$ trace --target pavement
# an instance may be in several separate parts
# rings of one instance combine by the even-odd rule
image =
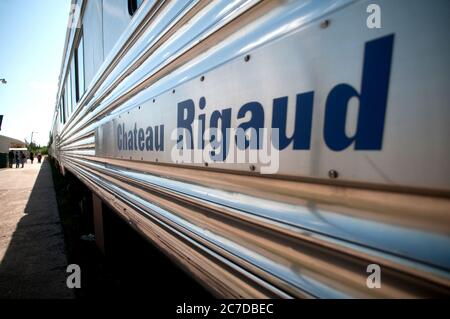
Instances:
[[[35,159],[34,165],[28,161],[24,168],[0,169],[0,299],[48,299],[75,298],[74,291],[66,287],[67,276],[71,274],[66,272],[67,264],[63,233],[59,217],[50,164],[46,159],[39,165]]]

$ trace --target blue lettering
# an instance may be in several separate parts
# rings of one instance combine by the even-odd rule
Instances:
[[[178,129],[184,129],[189,131],[191,140],[187,142],[187,149],[193,149],[193,140],[192,123],[194,119],[195,115],[195,105],[193,100],[189,99],[178,103],[177,124]],[[180,143],[183,139],[183,134],[178,137],[177,143]]]
[[[260,103],[256,102],[249,102],[241,107],[236,118],[240,119],[245,117],[247,112],[251,112],[251,119],[247,122],[241,123],[238,127],[244,132],[251,128],[254,133],[256,129],[256,136],[251,136],[254,143],[250,143],[250,141],[245,137],[245,150],[250,146],[251,149],[258,149],[262,146],[262,142],[259,135],[260,131],[259,129],[264,127],[264,108]],[[243,149],[241,145],[236,145],[241,149]]]
[[[158,126],[155,127],[155,150],[158,151],[164,151],[164,125],[160,125],[159,128],[159,132],[158,130]]]
[[[214,130],[214,129],[218,130],[218,125],[219,119],[221,122],[221,131],[222,139],[220,142],[217,138],[217,136],[211,136],[211,146],[215,149],[221,145],[221,153],[217,154],[215,152],[211,154],[212,159],[215,160],[224,161],[228,154],[228,140],[227,136],[228,130],[231,126],[231,108],[222,110],[222,112],[214,111],[211,116],[210,123],[210,128]]]
[[[274,99],[273,104],[272,128],[279,128],[279,138],[278,145],[273,145],[281,150],[285,149],[293,140],[293,149],[297,150],[301,149],[306,150],[310,149],[310,145],[312,125],[313,105],[314,92],[306,92],[308,93],[298,94],[296,100],[296,108],[294,128],[294,133],[289,139],[286,134],[287,119],[288,97],[283,97]]]
[[[153,131],[152,127],[148,126],[146,130],[147,137],[146,138],[146,150],[149,151],[153,151]]]
[[[394,35],[390,35],[382,38],[367,42],[365,46],[365,53],[362,78],[361,92],[360,96],[353,87],[347,84],[340,84],[333,88],[328,96],[326,104],[324,130],[324,139],[329,148],[335,151],[341,151],[348,147],[355,141],[355,150],[380,150],[382,145],[389,81]],[[360,101],[356,134],[352,137],[348,137],[345,132],[345,128],[348,102],[352,97],[357,97]]]
[[[120,125],[118,125],[117,135],[118,137],[118,148],[120,152],[122,149],[122,126]]]
[[[143,151],[145,146],[144,144],[144,140],[145,136],[144,131],[141,127],[139,130],[138,137],[139,150],[142,151]]]

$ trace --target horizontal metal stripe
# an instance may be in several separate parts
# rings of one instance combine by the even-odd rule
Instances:
[[[340,254],[344,253],[345,255],[345,250],[350,251],[354,249],[358,249],[359,248],[357,247],[352,247],[346,246],[345,249],[340,251],[336,250],[336,248],[340,245],[336,242],[332,242],[332,244],[329,243],[328,247],[332,247],[332,249]],[[209,209],[207,205],[205,205],[200,201],[196,200],[197,204],[205,209]],[[375,260],[381,261],[384,259],[379,256],[372,256],[372,259]],[[274,245],[269,243],[275,239],[271,237],[264,240],[268,240],[267,243],[268,246]],[[213,219],[209,219],[209,220],[208,225],[210,224],[209,223],[215,223],[215,219],[218,218],[217,216],[215,217],[210,217]],[[286,254],[281,250],[278,252],[279,256],[283,256],[283,254]],[[87,170],[96,171],[91,168],[89,168],[84,165],[83,164],[84,169],[89,169]],[[353,276],[353,280],[356,280],[354,275],[351,275],[349,273],[349,278],[351,278]],[[322,250],[321,249],[315,245],[315,249],[318,251]],[[404,264],[402,270],[406,270],[408,268]],[[339,270],[341,273],[345,273],[345,269],[341,269]],[[322,293],[318,293],[317,295],[320,296],[324,296],[323,290]],[[100,173],[100,171],[97,171],[97,175],[98,174],[104,174],[105,172],[103,171]],[[115,178],[119,177],[117,173],[118,172],[115,172],[114,177]],[[330,264],[326,266],[329,267],[333,267],[332,264]],[[77,166],[81,168],[80,163],[77,163]],[[149,190],[145,191],[143,196],[147,196],[145,194],[145,192],[149,192],[147,191]],[[440,282],[442,285],[442,280],[443,279],[437,281]],[[315,237],[313,233],[312,236],[314,238],[318,236],[316,235]],[[207,226],[204,225],[203,227],[207,227],[207,230],[209,226]],[[192,221],[192,215],[189,215],[191,219]],[[309,235],[305,237],[311,237],[311,235]],[[241,240],[240,243],[244,242],[245,241]],[[277,237],[277,235],[273,235],[275,234],[271,235]],[[73,159],[69,161],[73,162]],[[215,231],[221,231],[219,230],[221,229],[217,230]],[[315,263],[317,266],[317,261]],[[172,198],[175,198],[173,195]],[[232,212],[235,213],[236,213],[236,211]],[[360,250],[362,248],[360,247],[359,247]],[[397,271],[400,271],[398,268]],[[346,289],[349,289],[348,286]],[[320,286],[319,284],[316,286]],[[273,259],[276,260],[276,258]],[[336,258],[335,262],[337,260]],[[345,289],[343,290],[344,292],[345,290]],[[362,293],[360,292],[359,292],[360,294]],[[254,227],[256,226],[251,226]],[[234,237],[229,237],[232,238]],[[424,279],[423,277],[422,280]],[[447,284],[448,286],[448,281]]]
[[[69,144],[74,143],[85,138],[96,135],[95,134],[95,131],[94,131],[89,127],[85,129],[76,133],[69,138],[70,139],[62,140],[60,139],[58,143],[58,145],[59,147],[64,146]]]
[[[64,156],[76,155],[95,156],[95,149],[91,149],[87,150],[66,150],[68,151],[59,150],[59,156],[63,157]]]
[[[346,295],[332,288],[319,284],[313,277],[309,277],[304,274],[297,274],[288,269],[277,269],[284,266],[275,264],[270,260],[263,257],[255,252],[250,251],[236,242],[232,242],[213,233],[202,229],[189,221],[178,216],[160,207],[155,205],[150,201],[146,201],[132,193],[109,182],[104,182],[102,187],[113,190],[113,193],[130,201],[150,212],[154,212],[155,218],[162,219],[186,234],[191,238],[196,238],[196,241],[203,244],[238,264],[243,267],[250,268],[254,271],[258,272],[268,280],[276,282],[296,295],[306,287],[306,291],[313,292],[313,295],[331,298],[341,298],[346,297]],[[97,176],[102,176],[97,172]]]
[[[96,81],[96,86],[92,88],[92,92],[91,99],[87,100],[79,119],[70,127],[64,128],[62,132],[63,137],[71,131],[80,127],[77,126],[85,115],[90,115],[92,110],[98,105],[108,92],[109,93],[117,84],[117,73],[130,73],[131,69],[135,68],[135,63],[131,62],[142,54],[142,45],[140,42],[148,43],[147,37],[155,40],[147,44],[151,49],[155,44],[157,39],[163,37],[166,32],[167,27],[182,19],[183,16],[178,9],[180,2],[183,10],[186,6],[188,11],[196,1],[172,1],[169,6],[172,10],[167,10],[167,5],[162,5],[158,7],[158,12],[149,16],[140,23],[145,24],[145,30],[143,27],[133,33],[129,32],[124,32],[129,36],[133,35],[133,45],[125,46],[122,50],[117,53],[117,59],[110,61],[105,61],[104,65],[108,64],[108,74],[105,74],[103,81]],[[143,35],[145,33],[145,39],[137,39]],[[99,70],[100,73],[107,71]],[[163,2],[166,4],[169,2]]]
[[[209,3],[206,1],[171,1],[165,8],[166,11],[160,14],[164,18],[157,19],[149,26],[148,31],[137,40],[135,46],[125,53],[121,60],[109,75],[107,80],[99,88],[94,100],[91,103],[92,108],[96,108],[102,100],[106,98],[122,81],[134,71],[172,36],[177,31],[191,19],[197,13]],[[162,23],[165,19],[167,23]]]
[[[297,205],[307,205],[306,201],[316,201],[323,204],[343,207],[353,209],[344,213],[357,216],[366,219],[384,222],[446,234],[448,233],[447,223],[442,224],[442,220],[450,222],[447,212],[450,208],[450,200],[446,197],[437,197],[411,194],[407,193],[395,193],[388,191],[354,188],[331,185],[312,184],[308,182],[274,179],[269,176],[225,174],[220,172],[184,167],[180,165],[173,166],[169,165],[154,164],[146,162],[96,157],[91,157],[87,159],[103,165],[113,165],[126,170],[131,169],[160,176],[164,176],[186,182],[234,192],[238,191],[251,196],[257,196]],[[427,215],[423,214],[423,206],[427,206]]]
[[[175,165],[158,164],[134,160],[99,157],[90,157],[85,159],[108,166],[113,165],[125,170],[129,169],[199,185],[211,188],[220,189],[231,192],[239,192],[251,196],[260,197],[296,205],[306,205],[309,200],[326,205],[333,205],[334,209],[341,206],[350,210],[341,213],[361,218],[430,231],[448,235],[450,220],[448,213],[450,209],[450,199],[446,197],[439,197],[361,188],[322,184],[300,181],[272,178],[268,175],[262,176],[258,174],[234,174],[183,166],[179,164]],[[423,215],[423,207],[427,207],[427,214]]]
[[[113,68],[117,61],[129,48],[129,44],[135,43],[132,40],[132,35],[137,36],[142,32],[146,25],[157,11],[162,1],[146,0],[133,18],[129,26],[113,48],[108,56],[100,67],[96,74],[87,88],[85,93],[78,103],[74,113],[68,120],[59,134],[64,134],[66,131],[78,117],[79,113],[85,108],[86,103],[88,103],[95,93],[100,84],[104,81],[107,75]],[[57,111],[63,82],[60,80],[55,111]],[[67,53],[72,51],[71,46],[69,52],[67,47],[63,61],[68,60]],[[59,78],[63,78],[63,72],[66,68],[64,68]],[[83,1],[83,11],[85,6],[86,1]],[[69,28],[68,35],[70,30]]]
[[[213,257],[215,261],[224,264],[219,268],[214,268],[207,283],[208,288],[210,288],[213,280],[215,284],[230,285],[234,285],[230,291],[229,287],[226,292],[219,290],[219,296],[224,297],[256,297],[261,298],[262,296],[269,297],[276,297],[288,298],[289,296],[247,271],[199,243],[170,225],[167,224],[159,218],[155,218],[149,213],[148,209],[143,209],[129,200],[129,196],[123,196],[112,188],[109,184],[103,182],[99,177],[94,174],[85,171],[68,163],[68,167],[72,172],[83,180],[88,184],[93,184],[99,187],[92,189],[96,192],[101,193],[107,190],[114,195],[115,201],[120,198],[128,205],[136,209],[139,214],[151,219],[156,223],[153,225],[159,225],[171,232],[175,233],[197,250],[203,251],[206,255],[205,258],[209,258]],[[223,272],[227,267],[239,273],[244,277],[238,282],[231,280],[228,275],[222,279],[226,281],[221,281],[221,277],[217,277],[217,272]],[[254,290],[259,286],[263,295],[245,294],[246,281],[250,279],[253,285],[248,286]],[[127,220],[134,226],[136,226],[135,222],[139,219],[138,215],[127,215]],[[191,260],[192,256],[195,252],[183,250],[190,257],[180,260],[182,265],[186,260]],[[176,247],[171,246],[169,250],[166,248],[165,253],[172,254]],[[201,262],[198,266],[204,265],[206,260],[201,258]],[[106,202],[110,204],[114,202],[108,197]],[[121,214],[122,208],[117,211]],[[123,212],[128,211],[124,209]],[[304,294],[303,297],[308,296]]]
[[[212,9],[203,13],[201,23],[197,21],[188,29],[182,29],[182,34],[176,34],[177,41],[167,41],[168,45],[174,47],[173,49],[162,47],[164,48],[158,50],[166,50],[159,53],[157,51],[152,55],[152,59],[149,59],[139,65],[135,72],[127,78],[127,83],[119,85],[102,104],[102,106],[94,111],[91,110],[96,103],[95,101],[89,103],[89,105],[84,112],[90,117],[80,121],[71,128],[71,131],[84,129],[88,125],[126,100],[133,91],[133,95],[145,88],[143,87],[138,87],[139,83],[152,76],[160,73],[166,69],[163,74],[169,74],[174,69],[167,69],[175,59],[191,49],[190,48],[199,44],[205,38],[217,31],[224,21],[229,22],[243,12],[257,1],[239,1],[229,6],[226,1],[214,2],[209,5]],[[140,56],[130,56],[121,64],[127,67],[123,72],[133,67],[132,60]],[[201,28],[201,35],[189,33],[190,29],[200,28]],[[106,87],[104,91],[109,91],[115,82]],[[64,131],[63,137],[64,139],[68,133]],[[179,41],[183,37],[189,40]],[[144,53],[152,49],[151,45]],[[138,48],[134,53],[139,52],[142,50]],[[216,28],[210,26],[215,24],[217,24]],[[144,70],[145,75],[139,74]],[[166,51],[167,50],[171,50],[169,55]],[[181,15],[176,19],[182,19]],[[148,66],[149,62],[154,66]],[[163,76],[159,75],[159,79]]]
[[[188,10],[177,19],[163,11],[175,2],[165,2],[152,21],[150,16],[141,21],[141,30],[134,33],[128,28],[130,40],[127,45],[119,41],[115,58],[102,64],[103,71],[83,106],[71,117],[57,140],[55,153],[61,164],[99,192],[105,196],[105,202],[117,204],[119,214],[125,214],[121,209],[127,207],[126,217],[134,223],[152,223],[145,233],[170,255],[178,244],[173,234],[190,243],[189,254],[203,253],[195,262],[179,260],[184,265],[200,270],[203,261],[221,263],[214,270],[210,269],[208,283],[226,295],[241,292],[246,296],[319,297],[405,297],[450,294],[450,214],[450,201],[448,193],[421,193],[421,189],[402,189],[382,190],[371,184],[372,189],[355,188],[356,184],[340,185],[308,183],[301,177],[297,180],[283,180],[278,176],[269,178],[250,173],[246,175],[186,168],[181,165],[159,165],[133,159],[127,160],[96,157],[95,145],[86,141],[95,141],[94,133],[98,126],[142,103],[149,100],[230,60],[298,30],[332,11],[339,10],[353,2],[344,0],[319,4],[316,11],[309,11],[308,2],[265,1],[257,5],[255,1],[240,1],[232,4],[246,4],[222,19],[210,20],[213,8],[218,8],[225,3],[218,1],[207,6],[204,15]],[[368,290],[365,285],[365,266],[370,263],[382,264],[383,270],[383,289]],[[233,277],[232,284],[218,276],[227,272],[220,267],[238,269],[242,276]],[[166,31],[153,39],[151,35],[160,18],[168,22],[159,26]],[[202,10],[207,1],[185,2]],[[159,236],[169,236],[164,244],[152,235],[157,227]],[[184,43],[178,39],[187,34],[190,41]],[[255,291],[248,285],[257,281]]]
[[[450,239],[446,235],[441,236],[408,229],[379,222],[373,222],[369,226],[367,220],[349,217],[330,210],[325,210],[317,201],[315,210],[310,210],[306,202],[306,207],[302,205],[291,205],[262,198],[227,192],[217,189],[174,180],[148,174],[144,174],[128,169],[122,170],[117,167],[109,167],[85,161],[78,163],[93,167],[99,170],[137,181],[151,187],[163,188],[169,191],[191,197],[195,201],[202,200],[245,212],[275,222],[280,223],[289,228],[296,227],[369,247],[399,255],[412,245],[411,238],[417,237],[422,242],[429,240],[428,246],[436,248],[442,247],[443,261],[448,255],[446,245]],[[375,242],[376,238],[371,241],[369,235],[358,234],[351,237],[352,230],[345,225],[350,225],[356,228],[360,228],[364,232],[376,233],[376,229],[383,228],[383,236],[395,238],[395,242],[388,245],[384,242]],[[416,256],[414,249],[405,253],[404,257],[412,258]],[[448,277],[448,273],[441,274]]]
[[[75,147],[86,146],[94,147],[95,149],[95,136],[94,134],[90,134],[90,135],[77,139],[77,140],[70,143],[65,143],[64,145],[60,144],[59,143],[59,147],[62,151],[63,150]]]
[[[224,16],[224,20],[227,24],[218,24],[219,29],[206,30],[204,35],[191,39],[191,35],[185,34],[192,41],[188,44],[175,42],[178,47],[176,56],[172,51],[168,52],[162,51],[160,55],[156,53],[127,78],[126,82],[122,83],[99,107],[85,115],[71,131],[84,130],[89,124],[94,123],[91,130],[103,122],[109,120],[108,113],[113,111],[115,115],[163,93],[178,85],[249,51],[301,28],[324,15],[341,8],[351,2],[350,0],[342,0],[337,4],[324,4],[322,13],[315,12],[306,19],[302,18],[299,23],[298,17],[302,11],[308,12],[312,8],[300,6],[294,2],[286,3],[275,0],[261,3],[246,11],[246,6],[239,7],[233,15]],[[245,32],[246,28],[253,33],[243,37],[239,34]],[[174,62],[176,66],[165,71],[163,70]],[[251,24],[259,19],[263,20],[257,22],[258,29]],[[271,10],[274,12],[268,17],[263,19]],[[137,94],[145,88],[149,88],[142,94]],[[202,56],[205,51],[208,51],[208,56]],[[171,56],[170,60],[160,57]],[[186,58],[181,58],[182,54],[188,55]],[[258,42],[252,39],[265,39]],[[249,5],[253,5],[253,1],[248,1]],[[233,24],[238,16],[240,20]],[[293,20],[288,24],[286,20]],[[226,42],[220,46],[216,44]],[[203,18],[209,23],[207,17]],[[210,45],[205,41],[210,40]],[[225,29],[228,25],[229,31]],[[182,37],[180,33],[177,38]],[[286,24],[290,28],[285,28]],[[267,37],[268,33],[272,37]],[[214,46],[214,50],[209,49]],[[193,48],[197,49],[194,53]]]
[[[90,143],[92,144],[86,144],[75,146],[69,146],[62,148],[61,149],[62,152],[66,151],[77,150],[94,150],[95,153],[95,142],[94,144]]]

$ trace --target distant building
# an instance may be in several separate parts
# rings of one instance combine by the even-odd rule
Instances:
[[[20,140],[1,135],[0,136],[0,153],[8,153],[10,148],[25,148],[27,147],[25,142]]]

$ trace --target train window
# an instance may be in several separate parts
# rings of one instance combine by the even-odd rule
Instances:
[[[80,100],[83,95],[85,91],[85,86],[84,65],[84,45],[83,36],[81,36],[76,51],[75,59],[76,63],[76,71],[77,77],[76,75],[77,93],[77,102]]]
[[[135,12],[136,12],[143,2],[145,0],[128,0],[128,10],[130,15],[133,16]]]
[[[77,87],[76,73],[75,64],[75,59],[73,59],[71,63],[70,78],[71,89],[72,97],[72,107],[71,111],[72,111],[76,108],[76,104],[78,100]]]
[[[65,94],[66,100],[65,98],[66,104],[67,115],[69,118],[70,113],[72,109],[72,94],[71,81],[70,70],[69,73],[66,78],[66,90]]]
[[[59,115],[60,123],[63,123],[62,110],[62,100],[60,100],[59,107]]]
[[[65,107],[66,103],[65,99],[65,95],[64,92],[61,98],[61,112],[62,120],[62,124],[65,124],[66,120],[66,114]]]

